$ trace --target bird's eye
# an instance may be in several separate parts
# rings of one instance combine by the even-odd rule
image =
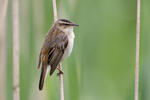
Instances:
[[[68,25],[70,24],[63,24],[67,26]]]
[[[60,26],[64,25],[67,26],[70,24],[64,23],[60,23]]]

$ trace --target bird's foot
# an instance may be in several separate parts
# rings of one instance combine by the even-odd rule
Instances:
[[[57,75],[58,77],[59,75],[64,73],[58,66],[57,69],[59,70],[59,74],[58,72]]]

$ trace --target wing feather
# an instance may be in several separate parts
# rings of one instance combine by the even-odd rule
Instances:
[[[65,50],[68,44],[68,39],[67,35],[63,34],[60,35],[55,39],[51,45],[51,48],[49,52],[48,63],[51,67],[50,74],[51,76],[55,70],[60,62],[63,56]]]

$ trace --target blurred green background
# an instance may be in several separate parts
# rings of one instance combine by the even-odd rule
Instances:
[[[64,84],[65,100],[134,100],[134,80],[135,58],[136,20],[136,0],[57,0],[58,18],[67,18],[80,25],[79,27],[74,29],[75,33],[75,43],[73,51],[71,55],[68,59],[63,62],[64,78]],[[48,76],[45,82],[44,89],[43,91],[39,91],[38,88],[40,74],[40,70],[37,69],[38,59],[39,53],[46,34],[53,23],[53,17],[52,0],[19,0],[19,10],[20,32],[20,90],[21,100],[59,100],[59,80],[56,75],[57,71],[55,73],[52,77]],[[150,75],[149,71],[150,61],[149,62],[150,56],[150,0],[141,0],[141,37],[140,60],[140,75],[139,100],[150,100]],[[12,57],[12,0],[9,0],[8,10],[7,15],[7,32],[6,39],[7,53],[6,58],[7,56],[6,64],[7,62],[6,71],[6,100],[13,100],[12,89],[12,77],[13,73],[12,68]]]

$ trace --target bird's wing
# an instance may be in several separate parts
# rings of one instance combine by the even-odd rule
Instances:
[[[51,67],[50,74],[51,76],[55,70],[60,62],[63,56],[65,50],[68,44],[68,39],[67,35],[63,34],[59,34],[61,35],[58,35],[54,41],[49,44],[50,48],[48,56],[48,63]]]

